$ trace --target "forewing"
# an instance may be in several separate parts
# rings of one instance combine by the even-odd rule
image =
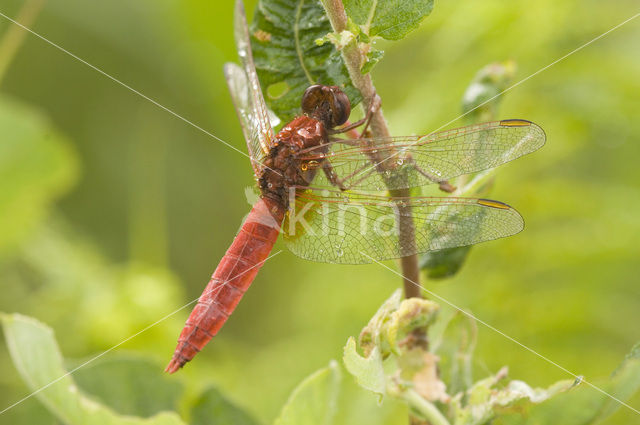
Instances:
[[[414,136],[368,139],[356,139],[337,142],[332,142],[329,152],[325,154],[320,151],[322,147],[307,150],[300,155],[303,159],[312,160],[327,159],[345,188],[359,190],[374,190],[395,189],[420,186],[450,179],[457,176],[493,168],[536,150],[543,146],[546,139],[544,131],[537,125],[525,120],[503,120],[464,127],[422,136]],[[329,186],[328,182],[320,179],[314,185]]]
[[[360,264],[407,256],[424,252],[474,244],[512,235],[522,231],[524,224],[523,219],[516,210],[501,202],[475,198],[433,197],[393,198],[360,193],[309,189],[296,196],[295,208],[289,210],[283,228],[284,239],[292,252],[305,259],[322,262],[352,264]],[[406,226],[407,220],[412,220],[415,240],[406,229],[399,233],[399,226]]]
[[[236,5],[234,29],[238,54],[241,60],[242,68],[233,63],[227,63],[224,69],[226,78],[236,110],[240,119],[255,174],[259,176],[261,168],[261,161],[268,152],[275,135],[270,122],[268,110],[262,94],[252,55],[246,18],[242,2],[238,1]]]

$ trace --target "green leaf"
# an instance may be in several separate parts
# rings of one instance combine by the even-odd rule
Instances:
[[[373,49],[367,53],[366,57],[366,61],[361,69],[361,73],[364,74],[369,73],[373,68],[381,59],[384,55],[384,51]]]
[[[345,9],[349,18],[359,25],[363,33],[371,37],[377,36],[389,40],[398,40],[404,38],[408,33],[417,28],[423,19],[432,12],[434,1],[432,0],[344,0]]]
[[[349,338],[344,349],[343,361],[348,371],[353,375],[360,386],[378,395],[380,401],[387,392],[394,393],[401,392],[408,387],[413,387],[421,394],[431,399],[440,399],[444,391],[444,386],[436,374],[437,357],[419,347],[412,348],[406,344],[406,338],[414,338],[413,331],[425,329],[434,321],[440,308],[435,302],[419,298],[401,299],[401,291],[394,292],[390,298],[385,301],[360,334],[360,347],[364,355],[358,354],[354,337]]]
[[[448,390],[453,394],[468,390],[473,384],[473,355],[477,340],[477,322],[457,310],[449,311],[442,316],[437,326],[431,327],[430,338],[432,349],[441,359],[439,366],[441,379],[445,382]]]
[[[443,278],[450,277],[457,273],[465,262],[466,258],[470,251],[470,246],[458,247],[423,253],[419,257],[419,262],[422,270],[425,270],[430,277]],[[450,231],[448,227],[443,226],[442,230],[438,229],[434,229],[435,232],[441,232],[445,238]],[[442,222],[446,225],[449,222],[455,222],[458,218],[457,213],[446,220]],[[487,213],[483,211],[478,215],[483,215]],[[471,194],[465,193],[465,197]]]
[[[435,320],[440,309],[439,305],[432,301],[420,298],[409,298],[402,301],[394,312],[390,315],[387,323],[385,324],[384,333],[385,338],[392,350],[397,352],[401,340],[416,329],[425,329]]]
[[[631,350],[622,363],[614,372],[607,385],[616,398],[623,400],[627,399],[637,392],[640,388],[640,343],[637,343]],[[605,419],[621,407],[620,403],[608,397],[605,400],[605,404],[598,415],[601,420]]]
[[[523,381],[511,381],[503,386],[502,382],[507,376],[506,366],[495,375],[476,382],[468,391],[456,394],[450,402],[453,409],[454,425],[479,425],[487,423],[498,416],[506,413],[515,412],[521,417],[533,406],[573,387],[573,381],[561,381],[545,389],[532,388]]]
[[[338,412],[335,421],[335,425],[352,425],[356,424],[377,425],[407,425],[408,408],[406,402],[389,397],[387,397],[382,404],[377,395],[360,387],[353,379],[344,379],[342,385]]]
[[[17,244],[46,214],[48,206],[71,186],[77,176],[77,160],[67,141],[53,129],[51,123],[41,112],[10,98],[0,96],[0,128],[2,132],[0,147],[0,254]]]
[[[279,425],[332,425],[336,412],[341,380],[341,374],[337,363],[333,360],[328,367],[319,370],[308,377],[300,384],[293,391],[274,424]]]
[[[500,102],[504,96],[493,98],[504,91],[510,84],[515,74],[515,61],[506,61],[501,63],[491,63],[477,72],[467,88],[463,97],[462,105],[463,113],[467,113],[466,118],[467,123],[478,123],[497,119]],[[455,275],[462,267],[470,251],[471,246],[465,246],[424,253],[420,255],[420,268],[427,273],[428,277],[434,279],[444,279]],[[490,169],[471,176],[462,176],[455,183],[458,187],[455,196],[486,196],[492,184],[495,169]]]
[[[386,326],[391,316],[399,307],[402,299],[402,294],[401,290],[396,290],[382,305],[363,329],[359,337],[359,343],[366,356],[376,347],[382,348],[383,342],[380,337],[386,329]],[[381,354],[387,355],[390,347],[386,346],[381,350]]]
[[[168,375],[158,372],[162,369],[160,364],[132,355],[121,355],[114,358],[100,359],[81,368],[73,374],[75,380],[81,389],[111,408],[122,414],[142,416],[149,416],[167,410],[176,410],[183,390],[182,385],[174,379],[170,379]]]
[[[473,110],[467,117],[467,121],[472,122],[482,122],[497,119],[497,112],[500,102],[504,96],[497,96],[508,88],[515,74],[516,66],[514,61],[510,61],[492,63],[484,67],[476,74],[463,95],[462,106],[463,114]]]
[[[386,377],[381,354],[377,346],[373,348],[367,357],[363,357],[357,352],[355,339],[350,336],[344,348],[343,361],[347,370],[355,377],[358,384],[365,389],[378,394],[381,401],[386,392]]]
[[[203,392],[196,400],[191,410],[191,419],[190,423],[193,425],[257,425],[260,423],[245,411],[227,400],[216,388],[212,387]]]
[[[72,378],[63,367],[63,359],[51,329],[34,319],[17,314],[9,315],[3,314],[1,317],[6,340],[12,360],[30,391],[39,391],[34,395],[59,419],[67,425],[180,425],[184,424],[174,412],[160,413],[150,418],[142,418],[119,415],[109,408],[89,398],[80,391]]]
[[[455,275],[461,268],[464,263],[472,246],[457,247],[423,253],[420,257],[420,268],[425,271],[429,279],[443,279]]]
[[[341,55],[332,43],[315,43],[319,39],[324,39],[333,30],[323,8],[318,0],[261,0],[258,5],[253,21],[250,27],[251,41],[257,72],[266,101],[271,110],[285,123],[300,114],[300,103],[303,92],[312,84],[336,85],[341,87],[349,98],[353,107],[361,101],[361,94],[352,85]],[[272,96],[272,86],[278,87],[277,96]]]
[[[338,50],[342,49],[350,43],[356,40],[356,34],[347,30],[345,30],[339,33],[331,32],[333,33],[328,33],[325,37],[315,40],[315,43],[319,46],[321,46],[328,42],[334,45]]]
[[[367,358],[375,347],[379,350],[381,356],[385,358],[390,354],[399,352],[401,340],[416,328],[425,328],[434,321],[439,310],[439,305],[429,300],[418,298],[402,299],[402,294],[400,290],[396,290],[389,299],[387,299],[370,320],[360,334],[359,344]]]
[[[617,401],[587,384],[582,383],[575,389],[565,394],[561,394],[553,399],[532,409],[526,418],[506,418],[499,423],[514,424],[562,423],[564,425],[598,424],[623,406]],[[629,354],[608,380],[592,383],[603,391],[623,402],[640,389],[640,343],[634,346]]]

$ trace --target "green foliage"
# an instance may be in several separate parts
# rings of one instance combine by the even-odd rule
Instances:
[[[203,392],[194,402],[191,412],[191,425],[258,425],[259,423],[250,415],[242,409],[236,406],[224,397],[218,389],[211,387]]]
[[[11,249],[34,228],[37,223],[45,216],[50,203],[69,188],[77,176],[77,160],[67,140],[54,129],[50,121],[39,111],[7,96],[0,95],[0,128],[2,132],[2,141],[0,145],[0,257]]]
[[[390,0],[386,1],[372,0],[344,0],[344,4],[348,17],[359,25],[361,32],[370,38],[379,37],[389,40],[399,40],[418,27],[424,18],[430,14],[433,8],[434,0]]]
[[[498,115],[498,108],[505,96],[495,97],[506,89],[513,79],[515,72],[515,64],[512,60],[501,63],[492,63],[478,71],[467,88],[462,100],[462,110],[468,124],[496,120]],[[450,278],[459,272],[468,256],[472,246],[458,247],[424,253],[420,255],[420,267],[429,279],[439,279]],[[463,176],[457,179],[455,183],[458,187],[455,193],[456,196],[478,197],[486,197],[493,183],[493,178],[497,169],[493,168],[476,174]]]
[[[477,343],[478,330],[476,321],[459,311],[444,310],[436,323],[429,328],[429,338],[431,350],[438,353],[439,359],[439,372],[442,380],[447,383],[447,391],[452,394],[463,392],[469,389],[473,384],[473,373],[474,353]]]
[[[349,338],[345,347],[344,361],[346,367],[361,387],[380,395],[386,394],[406,402],[415,415],[432,423],[441,425],[524,424],[558,423],[569,424],[593,424],[607,417],[621,406],[608,395],[624,401],[640,388],[640,344],[636,345],[609,380],[597,384],[606,394],[576,380],[560,381],[545,389],[535,388],[520,380],[507,380],[507,367],[494,374],[472,383],[471,372],[475,342],[475,329],[471,327],[471,335],[460,314],[436,320],[437,304],[419,299],[400,300],[400,292],[395,292],[380,308],[360,336],[360,346],[365,355],[358,355],[354,338]],[[430,333],[431,348],[428,352],[419,346],[407,344],[408,340],[389,339],[388,335],[397,333],[410,336],[417,326],[431,323],[434,331]],[[439,364],[449,365],[450,372],[438,373]]]
[[[2,314],[2,325],[13,362],[29,387],[52,414],[66,424],[71,425],[79,424],[83,425],[102,424],[126,425],[185,424],[172,410],[177,410],[183,390],[181,384],[161,373],[161,369],[157,363],[138,357],[123,355],[108,359],[98,359],[90,363],[76,362],[78,368],[67,372],[63,366],[63,360],[51,329],[34,319],[16,314],[10,315]],[[196,425],[220,424],[251,425],[259,424],[249,414],[223,397],[217,389],[210,387],[192,401],[191,408],[191,424]],[[318,385],[322,386],[324,381],[310,378],[298,392],[303,396],[293,397],[288,410],[295,415],[297,402],[309,403]],[[325,397],[335,397],[337,393],[333,387],[325,388]]]
[[[510,381],[506,384],[503,382],[507,375],[507,369],[505,367],[494,375],[479,381],[465,392],[456,394],[450,401],[451,408],[452,424],[459,425],[479,425],[490,423],[495,420],[499,421],[501,417],[513,413],[524,418],[532,407],[570,389],[574,385],[572,380],[558,382],[547,389],[532,388],[524,382],[515,380]]]
[[[114,424],[119,425],[150,424],[184,424],[175,414],[160,411],[170,409],[175,410],[180,401],[182,386],[161,373],[161,368],[156,364],[138,357],[122,355],[109,359],[98,359],[76,370],[72,368],[73,378],[64,370],[60,353],[51,329],[34,319],[16,314],[6,315],[2,316],[3,328],[14,364],[27,384],[49,411],[66,424]],[[331,362],[328,366],[317,371],[304,380],[294,389],[273,425],[328,425],[345,423],[336,419],[338,408],[346,416],[364,417],[357,407],[365,405],[362,395],[351,391],[343,396],[344,386],[341,370],[336,362]],[[194,425],[256,425],[260,424],[250,414],[230,401],[215,388],[210,387],[193,399],[188,400],[190,408],[190,423]],[[376,414],[376,420],[369,420],[370,424],[389,422],[382,416]],[[85,362],[73,362],[80,366]],[[156,415],[150,418],[141,418],[150,415]]]
[[[463,96],[462,103],[462,112],[466,114],[466,120],[471,123],[483,122],[497,119],[500,104],[504,101],[504,96],[497,96],[507,89],[512,82],[516,71],[516,64],[512,59],[504,62],[498,62],[487,65],[478,71],[467,88]]]
[[[341,87],[348,96],[353,106],[357,105],[361,99],[360,94],[352,85],[340,54],[332,44],[317,45],[316,41],[331,31],[331,27],[322,7],[318,1],[262,0],[256,10],[254,18],[250,27],[251,41],[256,68],[267,104],[282,121],[286,123],[300,113],[300,100],[304,90],[312,84],[336,85]],[[273,91],[272,87],[278,87],[276,95],[271,95]]]
[[[356,379],[362,387],[381,396],[389,393],[397,397],[411,387],[430,400],[439,400],[444,389],[437,377],[436,366],[436,358],[431,354],[409,343],[413,337],[412,332],[426,327],[436,319],[439,307],[431,301],[415,298],[402,300],[399,289],[383,304],[360,334],[359,345],[364,355],[358,354],[354,338],[350,338],[345,346],[343,360],[347,369]]]
[[[339,395],[341,376],[340,370],[336,362],[332,362],[329,366],[312,374],[296,387],[284,406],[274,425],[332,425],[337,407],[337,402]]]
[[[472,246],[464,246],[462,247],[451,248],[442,250],[432,251],[420,255],[420,268],[425,271],[428,278],[433,279],[441,279],[453,276],[460,270],[466,259]]]
[[[56,331],[65,354],[76,357],[101,352],[198,295],[208,274],[231,240],[246,206],[242,188],[252,183],[247,159],[199,133],[30,36],[2,81],[2,92],[37,106],[37,114],[66,134],[61,150],[39,166],[28,165],[47,147],[18,157],[14,166],[29,169],[28,178],[51,172],[60,178],[38,178],[41,184],[13,192],[23,178],[2,178],[0,197],[20,192],[20,203],[1,203],[21,212],[0,219],[0,240],[8,240],[0,270],[2,282],[1,311],[20,311],[44,319]],[[448,284],[429,287],[563,364],[590,377],[610,371],[635,338],[628,325],[637,322],[638,298],[632,295],[637,276],[638,193],[640,121],[636,119],[640,61],[630,53],[638,38],[637,28],[628,24],[508,93],[499,118],[527,118],[540,123],[549,135],[549,147],[524,161],[503,168],[494,196],[519,208],[528,225],[520,236],[478,247],[463,269]],[[262,423],[271,423],[292,387],[315,365],[322,365],[386,297],[393,278],[375,266],[356,267],[315,264],[284,255],[264,266],[255,284],[222,333],[199,355],[201,359],[180,373],[186,388],[205,388],[214,380],[230,399],[241,400]],[[490,0],[481,2],[441,2],[421,30],[399,44],[377,43],[387,54],[376,66],[376,83],[393,134],[429,133],[458,115],[460,99],[478,65],[490,58],[513,57],[524,77],[623,20],[635,1],[602,3],[595,10],[576,0],[556,1]],[[232,2],[143,0],[135,7],[123,0],[104,2],[49,2],[34,30],[55,35],[55,42],[106,70],[242,149],[244,144],[221,72],[223,63],[235,57],[231,20]],[[467,390],[470,365],[495,371],[508,362],[511,374],[541,386],[558,378],[558,371],[505,339],[482,332],[475,354],[465,338],[474,332],[464,317],[448,327],[443,341],[430,337],[449,394]],[[608,425],[635,423],[636,414],[625,408],[607,416],[618,404],[583,384],[529,409],[528,419],[514,413],[494,419],[494,423],[589,423],[595,414]],[[379,407],[376,396],[356,387],[354,379],[343,379],[336,424],[406,425],[407,408],[388,395]],[[186,316],[186,311],[128,342],[126,348],[166,361]],[[0,350],[0,398],[4,408],[28,393],[3,346]],[[3,414],[0,422],[21,425],[59,422],[34,397]],[[130,247],[136,237],[143,250],[158,246],[153,224],[168,231],[166,257],[141,256]],[[620,386],[594,381],[625,401],[637,380],[613,378]],[[0,118],[2,163],[14,120]],[[2,12],[12,17],[24,0],[7,0]],[[81,161],[82,181],[69,192]],[[10,117],[22,107],[2,108]],[[360,31],[353,23],[348,40]],[[430,329],[443,325],[444,313]],[[0,19],[0,33],[9,27]],[[628,402],[637,408],[640,397]],[[359,43],[370,43],[359,33]]]
[[[568,393],[560,394],[547,402],[533,408],[526,417],[507,416],[497,424],[522,425],[530,425],[554,422],[568,425],[591,424],[600,423],[622,407],[613,397],[619,400],[626,401],[640,389],[640,343],[635,345],[623,361],[607,380],[598,380],[593,382],[599,389],[594,388],[587,384],[582,384]]]
[[[6,340],[13,361],[30,391],[38,391],[36,395],[58,419],[69,425],[117,425],[179,425],[183,423],[174,412],[164,412],[147,419],[124,416],[101,404],[94,401],[79,390],[74,380],[63,367],[63,360],[51,329],[33,319],[16,314],[12,315],[5,315],[1,317]]]
[[[507,369],[483,379],[452,395],[446,393],[446,388],[454,388],[454,384],[441,381],[436,370],[441,357],[452,355],[443,351],[438,338],[434,338],[434,352],[406,347],[406,341],[396,339],[396,335],[408,335],[418,327],[434,322],[437,306],[430,301],[413,299],[401,300],[398,290],[383,305],[364,329],[360,337],[361,356],[356,350],[355,339],[350,338],[345,346],[344,363],[361,387],[382,396],[386,394],[406,402],[416,415],[435,424],[480,425],[490,422],[498,424],[536,424],[563,417],[562,424],[590,424],[608,417],[620,406],[605,394],[594,390],[578,381],[561,381],[546,389],[535,389],[521,381],[506,381]],[[15,365],[32,391],[54,415],[67,424],[183,424],[175,414],[160,411],[177,405],[181,386],[158,374],[158,367],[145,360],[123,356],[116,359],[97,361],[75,372],[74,379],[62,367],[62,359],[51,329],[33,319],[15,314],[2,316],[4,333]],[[328,366],[312,374],[295,388],[273,425],[333,425],[340,400],[348,405],[356,400],[351,393],[348,398],[342,397],[342,377],[337,363],[333,362]],[[193,401],[191,409],[191,424],[223,424],[254,425],[259,424],[250,415],[230,402],[216,388],[209,388]],[[609,380],[597,385],[615,398],[624,400],[640,389],[640,343],[631,352]],[[444,324],[445,328],[457,326],[459,322],[449,320]],[[152,418],[133,417],[153,414]]]
[[[402,0],[385,2],[370,1],[366,2],[345,1],[345,8],[351,20],[350,30],[339,34],[332,33],[331,25],[318,1],[260,0],[250,30],[252,47],[257,71],[268,105],[283,122],[288,122],[300,112],[300,98],[305,89],[312,84],[338,85],[347,93],[353,108],[361,101],[360,94],[352,85],[339,50],[357,39],[366,59],[360,72],[367,74],[383,56],[383,52],[373,48],[371,43],[376,36],[391,40],[400,40],[417,27],[433,8],[433,1]]]
[[[356,340],[351,336],[344,348],[343,361],[347,370],[355,377],[358,384],[363,388],[378,394],[381,401],[386,392],[387,383],[384,368],[382,356],[378,347],[374,347],[366,357],[359,354],[356,349]]]
[[[339,50],[348,42],[355,41],[364,58],[360,71],[363,75],[369,73],[384,55],[384,51],[374,48],[373,43],[376,38],[383,38],[389,40],[399,40],[405,37],[410,32],[416,29],[424,18],[429,15],[433,8],[433,0],[397,0],[381,2],[374,0],[363,1],[347,0],[344,5],[349,20],[348,30],[343,32],[338,39],[335,34],[329,34],[325,40],[333,42]]]
[[[181,383],[171,379],[166,375],[158,373],[159,365],[140,356],[124,355],[120,355],[110,358],[101,358],[82,367],[73,373],[73,378],[80,389],[89,394],[103,404],[122,414],[146,417],[165,411],[177,410],[183,387]]]

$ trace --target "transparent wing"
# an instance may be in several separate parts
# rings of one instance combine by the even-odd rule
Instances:
[[[293,208],[289,211],[282,229],[287,246],[296,255],[309,260],[333,263],[358,264],[401,257],[434,250],[474,244],[516,234],[524,228],[523,219],[516,210],[501,202],[475,198],[434,197],[391,198],[362,193],[334,191],[324,189],[300,189]],[[399,227],[408,219],[413,221],[415,238],[406,232],[400,232]]]
[[[242,64],[242,68],[233,63],[227,63],[224,69],[227,82],[235,108],[238,114],[246,141],[254,172],[258,177],[262,168],[261,161],[267,153],[275,136],[269,118],[269,113],[262,94],[252,55],[248,30],[244,8],[241,1],[237,1],[235,14],[234,29],[238,53]]]
[[[525,120],[504,120],[475,125],[434,133],[428,135],[369,139],[355,139],[332,142],[328,153],[321,152],[322,147],[305,150],[300,155],[300,159],[311,160],[327,159],[345,188],[359,190],[383,190],[387,188],[394,189],[419,186],[450,179],[457,176],[492,168],[534,151],[544,145],[546,138],[544,131],[537,125]],[[313,186],[331,186],[331,184],[318,173],[318,180],[313,182]]]

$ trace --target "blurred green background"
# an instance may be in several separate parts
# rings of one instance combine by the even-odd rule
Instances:
[[[65,357],[87,358],[114,345],[199,296],[249,208],[244,191],[254,183],[247,158],[30,34],[0,80],[0,269],[0,311],[29,314],[53,327]],[[498,118],[526,118],[543,126],[549,141],[541,151],[502,167],[491,196],[515,206],[527,220],[526,231],[514,237],[477,246],[460,274],[445,283],[424,281],[427,287],[575,373],[591,379],[608,376],[640,336],[640,219],[640,119],[640,20],[635,20],[506,93]],[[401,281],[379,265],[349,266],[310,263],[286,251],[268,261],[233,316],[216,339],[174,379],[184,381],[190,394],[214,382],[227,396],[264,422],[272,421],[292,389],[303,377],[341,355],[347,337],[356,334]],[[419,29],[399,43],[377,43],[386,55],[372,73],[393,135],[428,133],[459,115],[463,92],[478,70],[490,62],[513,59],[518,65],[516,80],[526,77],[638,12],[637,1],[464,1],[440,0]],[[246,149],[222,73],[223,63],[236,60],[231,24],[233,2],[149,0],[97,2],[59,0],[46,2],[34,25],[37,32],[242,150]],[[481,325],[475,366],[478,377],[508,364],[511,376],[541,387],[568,377],[564,372]],[[190,309],[185,309],[117,348],[156,359],[160,375]],[[28,393],[12,364],[5,343],[0,344],[0,410]],[[36,400],[31,399],[0,416],[1,424],[52,423]],[[2,0],[0,12],[14,18],[28,1]],[[606,423],[625,424],[639,420],[630,410],[622,409]],[[0,41],[12,25],[0,16]],[[256,2],[246,1],[250,17]],[[8,143],[23,134],[25,143]],[[629,404],[640,406],[637,395]]]

